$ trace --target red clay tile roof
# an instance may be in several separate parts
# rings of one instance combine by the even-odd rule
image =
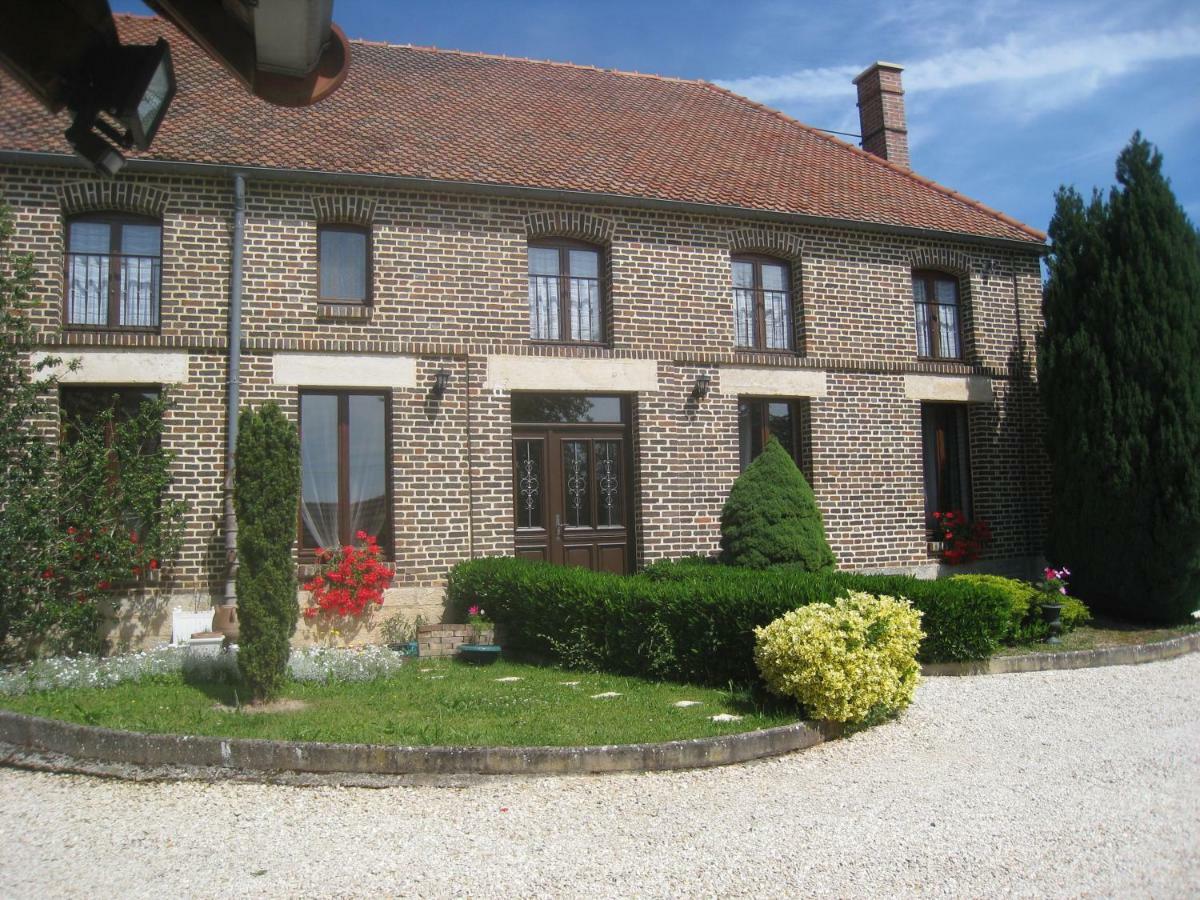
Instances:
[[[150,151],[126,155],[151,159],[405,177],[598,193],[744,208],[1033,242],[1044,242],[1043,234],[985,206],[712,84],[558,63],[358,41],[352,42],[352,67],[343,87],[315,107],[292,109],[272,106],[254,97],[171,25],[157,18],[117,16],[123,41],[146,44],[163,35],[170,41],[179,84],[178,93]],[[5,76],[0,78],[0,149],[70,153],[61,133],[68,123],[66,113],[53,117]]]

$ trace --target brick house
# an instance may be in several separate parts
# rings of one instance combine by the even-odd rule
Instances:
[[[379,535],[399,571],[387,605],[437,618],[447,568],[469,557],[509,553],[624,572],[661,558],[716,550],[720,509],[733,479],[771,434],[788,446],[812,483],[841,567],[937,572],[928,540],[931,511],[962,507],[990,521],[995,537],[985,556],[991,568],[1027,566],[1040,549],[1046,467],[1040,451],[1033,346],[1040,319],[1042,234],[910,171],[899,67],[877,63],[856,79],[865,152],[711,84],[562,64],[355,41],[349,79],[330,99],[306,110],[271,107],[251,96],[164,21],[118,16],[123,40],[144,43],[167,36],[179,71],[179,94],[153,146],[111,181],[95,177],[71,155],[58,121],[5,80],[0,118],[0,190],[17,217],[16,249],[35,254],[45,350],[83,361],[62,379],[62,404],[166,390],[175,403],[164,424],[166,446],[177,454],[177,489],[189,502],[186,545],[179,563],[143,596],[126,598],[111,623],[118,646],[157,640],[169,629],[169,607],[206,608],[223,595],[227,578],[225,492],[231,357],[241,405],[276,400],[301,426],[304,496],[298,518],[298,558],[364,530]]]

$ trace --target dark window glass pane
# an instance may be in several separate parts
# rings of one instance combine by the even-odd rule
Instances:
[[[926,513],[960,510],[970,516],[970,495],[966,409],[960,405],[942,404],[926,404],[922,409]]]
[[[768,420],[769,435],[774,436],[793,459],[797,458],[792,412],[791,405],[785,402],[774,402],[767,404]]]
[[[601,396],[538,394],[513,394],[511,402],[511,418],[514,423],[622,423],[621,397]]]
[[[121,229],[122,234],[121,253],[126,255],[159,256],[161,240],[161,227],[156,224],[122,224]]]
[[[360,530],[377,538],[383,537],[390,519],[387,501],[386,416],[385,397],[377,395],[349,395],[349,490],[348,507],[349,521],[347,531],[352,541]]]
[[[733,284],[735,288],[746,288],[748,289],[753,287],[753,264],[745,261],[734,261],[732,265],[733,275]]]
[[[529,275],[559,275],[559,253],[558,248],[528,247],[528,253]]]
[[[621,443],[617,441],[595,441],[597,506],[597,523],[599,527],[623,525],[621,474]]]
[[[597,279],[599,275],[599,254],[592,250],[571,250],[568,252],[569,258],[569,273],[572,277],[579,278]]]
[[[331,394],[302,394],[300,400],[300,439],[302,484],[301,517],[303,528],[303,545],[308,548],[319,547],[336,547],[341,543],[338,519],[339,503],[339,455],[338,396]]]
[[[98,254],[108,255],[111,251],[111,226],[107,223],[85,222],[72,222],[70,226],[69,241],[71,253]]]
[[[786,291],[787,287],[785,275],[785,267],[778,265],[763,263],[760,268],[761,276],[761,287],[767,291]]]
[[[763,402],[756,400],[739,401],[739,444],[741,469],[745,470],[753,460],[761,453],[763,446]]]
[[[539,440],[523,440],[514,440],[514,453],[517,523],[518,528],[544,528],[543,507],[544,488],[543,461],[543,442]]]
[[[154,388],[128,387],[109,388],[97,387],[62,387],[60,394],[60,410],[64,435],[68,441],[74,438],[78,428],[93,425],[103,413],[113,409],[115,422],[128,421],[139,414],[142,403],[157,401],[160,391]]]
[[[320,273],[322,298],[355,302],[365,302],[367,294],[367,236],[365,232],[326,228],[320,231]]]
[[[565,525],[577,527],[591,527],[591,471],[589,463],[589,441],[563,441],[561,445],[563,458],[563,481],[565,516]]]

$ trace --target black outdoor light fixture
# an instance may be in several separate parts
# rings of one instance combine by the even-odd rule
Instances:
[[[77,111],[72,124],[65,134],[72,146],[99,174],[112,176],[123,167],[126,160],[117,148],[148,149],[165,115],[176,90],[176,82],[169,46],[165,40],[160,39],[152,46],[117,45],[93,60],[91,67],[93,74],[86,95],[71,106]]]
[[[711,384],[711,377],[706,373],[698,374],[692,393],[693,397],[697,400],[702,400],[707,397]]]
[[[451,377],[451,373],[445,369],[441,369],[435,375],[435,382],[433,386],[433,392],[435,396],[440,398],[446,394]]]

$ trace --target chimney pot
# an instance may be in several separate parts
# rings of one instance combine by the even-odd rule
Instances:
[[[911,168],[909,154],[901,78],[902,66],[880,61],[871,65],[852,81],[857,86],[858,102],[863,149],[906,169]]]

